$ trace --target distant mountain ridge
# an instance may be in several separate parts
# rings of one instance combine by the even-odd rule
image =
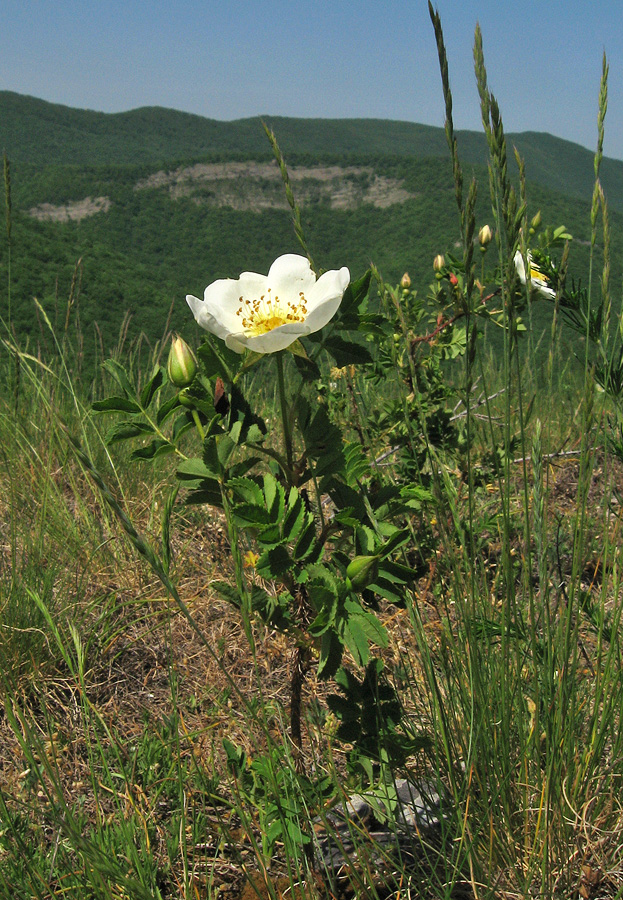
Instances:
[[[168,328],[191,336],[197,327],[183,298],[190,292],[200,297],[209,282],[245,271],[266,272],[278,254],[299,251],[280,174],[259,118],[220,122],[159,107],[114,114],[77,110],[9,92],[0,92],[0,151],[5,149],[11,164],[12,238],[0,237],[0,323],[10,316],[13,332],[36,353],[52,352],[55,344],[37,311],[41,308],[56,330],[71,330],[86,371],[93,372],[97,361],[128,340],[155,346]],[[390,285],[408,271],[415,291],[427,293],[434,275],[432,262],[438,253],[455,253],[461,241],[452,169],[443,129],[413,123],[376,120],[309,120],[266,116],[286,157],[292,189],[301,209],[301,224],[315,260],[324,269],[346,267],[357,278],[373,263]],[[544,134],[509,135],[509,165],[514,165],[513,144],[526,159],[528,215],[541,211],[544,225],[564,225],[574,237],[568,277],[587,283],[591,246],[590,204],[593,188],[593,155],[582,147]],[[457,134],[465,179],[477,178],[476,227],[492,223],[485,137],[466,130]],[[605,159],[601,175],[611,208],[612,284],[620,283],[623,254],[623,163]],[[551,307],[535,304],[530,323],[536,335],[551,333]],[[594,272],[601,271],[602,253],[598,238]]]
[[[449,156],[443,128],[400,121],[372,119],[305,119],[265,116],[224,122],[160,107],[145,107],[122,113],[105,113],[76,109],[12,92],[0,91],[0,145],[14,165],[46,166],[151,165],[209,159],[268,159],[272,155],[261,126],[261,118],[274,129],[286,158],[309,156],[324,161],[342,156],[433,158]],[[528,180],[570,196],[590,199],[593,188],[593,153],[581,146],[546,133],[526,132],[507,135],[509,146],[514,146],[525,160]],[[611,207],[623,212],[623,161],[606,158],[602,162],[601,179]],[[457,132],[461,161],[467,165],[483,165],[488,160],[484,134],[472,131]]]

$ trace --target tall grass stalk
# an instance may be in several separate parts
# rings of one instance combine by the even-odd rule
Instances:
[[[12,315],[11,304],[12,300],[11,265],[12,241],[12,204],[11,187],[10,164],[6,151],[3,156],[3,167],[5,194],[6,222],[7,246],[7,326],[9,333],[11,333]]]

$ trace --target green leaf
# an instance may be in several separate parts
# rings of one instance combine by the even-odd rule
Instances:
[[[343,652],[343,644],[335,631],[332,629],[325,632],[322,636],[320,654],[317,672],[317,677],[321,679],[326,679],[331,678],[335,675],[339,668],[341,663]]]
[[[176,441],[185,433],[194,427],[194,421],[189,410],[185,410],[175,421],[173,426],[172,435],[173,440]]]
[[[264,474],[264,492],[266,507],[269,510],[271,521],[278,523],[282,522],[285,506],[285,494],[283,488],[271,473]]]
[[[172,413],[176,409],[180,407],[180,404],[177,395],[176,395],[163,403],[159,408],[156,414],[156,422],[160,427]]]
[[[140,402],[143,409],[147,409],[149,406],[154,396],[163,384],[164,374],[162,367],[156,366],[149,381],[145,385],[142,390],[140,396]]]
[[[350,364],[368,364],[372,362],[372,357],[369,351],[365,345],[346,340],[338,335],[332,335],[323,342],[324,348],[334,357],[336,364],[340,368]]]
[[[414,581],[420,573],[408,566],[388,560],[383,560],[380,564],[379,572],[381,576],[394,583],[404,584],[408,584]]]
[[[346,646],[352,655],[355,662],[359,665],[365,666],[370,658],[370,653],[368,639],[359,616],[353,616],[344,621],[343,628],[343,639]]]
[[[127,440],[141,436],[153,434],[154,430],[152,426],[141,422],[125,422],[117,425],[108,431],[106,438],[106,444],[110,446],[115,443],[122,441]]]
[[[338,608],[339,596],[338,584],[330,571],[322,566],[309,567],[312,575],[307,587],[308,596],[317,614],[309,629],[312,634],[319,635],[334,625]]]
[[[294,563],[287,550],[282,544],[272,549],[265,551],[260,557],[256,564],[256,571],[260,577],[268,579],[278,578],[290,569]]]
[[[193,481],[206,478],[213,479],[213,473],[205,464],[203,460],[198,458],[193,458],[182,461],[176,471],[176,477],[182,481]]]
[[[359,723],[360,714],[360,710],[350,697],[346,697],[336,694],[331,694],[326,699],[327,705],[333,714],[343,723]]]
[[[228,487],[231,488],[236,498],[242,501],[260,506],[264,506],[264,497],[260,486],[253,480],[249,478],[238,478],[232,479],[228,483]]]
[[[221,491],[218,481],[211,479],[204,479],[198,488],[189,492],[185,499],[186,505],[207,505],[222,508],[223,505]]]
[[[229,473],[232,479],[234,479],[245,476],[257,463],[262,461],[262,458],[258,456],[251,456],[244,459],[232,466]],[[219,449],[220,451],[221,444],[219,444]]]
[[[278,523],[272,523],[260,529],[257,535],[258,542],[265,546],[274,547],[284,542],[283,541]]]
[[[209,380],[202,375],[197,375],[191,385],[183,389],[183,395],[186,400],[191,402],[193,407],[202,413],[209,419],[214,416],[214,398],[212,386]]]
[[[163,565],[167,574],[169,573],[171,556],[170,529],[172,514],[179,491],[179,485],[175,485],[168,496],[164,507],[162,519],[162,535],[161,539],[162,547],[162,555]]]
[[[239,591],[236,587],[226,582],[220,581],[214,581],[210,583],[210,587],[221,597],[231,605],[237,609],[240,609],[242,604]]]
[[[236,444],[231,439],[229,435],[223,434],[218,441],[217,448],[219,462],[223,470],[227,469],[230,460],[236,448]],[[239,465],[245,465],[249,460],[243,462]],[[252,467],[254,463],[253,461],[251,466],[247,466],[247,469]],[[253,457],[252,460],[257,460],[257,457]]]
[[[390,555],[394,550],[408,542],[411,538],[411,532],[406,528],[404,529],[397,529],[395,533],[378,549],[378,553],[379,559],[383,559]]]
[[[312,518],[303,529],[295,545],[293,553],[295,560],[299,561],[304,559],[310,555],[317,547],[317,538],[315,524]]]
[[[400,605],[404,604],[405,600],[404,592],[398,588],[389,580],[379,575],[372,584],[368,585],[367,589],[380,597],[389,601]]]
[[[271,518],[268,510],[263,506],[247,503],[243,503],[234,507],[232,512],[234,520],[239,527],[245,528],[271,524]]]
[[[175,451],[175,446],[165,439],[159,438],[155,438],[145,447],[134,450],[131,455],[131,460],[139,460],[150,461]]]
[[[374,554],[376,549],[375,533],[370,527],[363,525],[359,525],[356,530],[355,535],[355,550],[357,554]]]
[[[222,468],[218,454],[217,439],[216,435],[209,435],[204,441],[202,458],[206,468],[212,475],[219,479],[222,477]]]
[[[342,471],[344,466],[344,458],[342,440],[342,434],[339,428],[333,424],[329,418],[327,410],[323,405],[312,408],[306,400],[301,399],[298,405],[297,412],[308,459],[317,461],[316,468],[317,477],[327,474],[336,474]]]
[[[251,601],[253,610],[257,612],[265,623],[283,632],[287,631],[292,626],[291,611],[293,599],[289,593],[282,592],[274,596],[256,585],[253,589]]]
[[[308,384],[318,380],[321,378],[321,373],[317,363],[308,357],[307,356],[295,355],[294,360],[298,371],[303,381]]]
[[[371,473],[371,467],[367,456],[363,448],[359,442],[353,442],[344,444],[345,473],[348,483],[353,487],[357,486],[360,481]]]
[[[131,396],[135,396],[136,392],[134,387],[131,383],[125,368],[117,360],[109,359],[102,364],[104,369],[110,374],[123,390],[126,395]]]
[[[209,338],[206,341],[197,349],[197,355],[202,362],[205,374],[209,378],[219,374],[227,383],[237,373],[242,364],[243,360],[242,356],[228,349],[225,344],[221,342],[218,343],[218,350]]]
[[[243,444],[248,442],[257,443],[262,441],[266,433],[266,425],[261,417],[255,414],[238,387],[234,385],[231,390],[229,418],[229,433],[232,440],[237,444]]]
[[[353,282],[351,282],[344,293],[343,298],[338,311],[338,320],[343,328],[356,327],[358,320],[358,315],[364,311],[372,274],[371,269],[368,269],[360,278]]]
[[[295,488],[291,488],[288,500],[288,508],[282,524],[282,532],[284,540],[289,541],[295,540],[300,531],[307,514],[303,500],[299,493]]]
[[[387,646],[388,640],[388,635],[384,626],[375,615],[362,607],[354,601],[347,599],[344,604],[345,610],[348,614],[348,620],[350,624],[356,619],[359,625],[365,634],[368,640],[373,642],[383,648]]]
[[[117,412],[140,413],[141,409],[140,405],[133,400],[125,397],[113,396],[101,401],[97,401],[92,404],[92,410],[98,413]]]

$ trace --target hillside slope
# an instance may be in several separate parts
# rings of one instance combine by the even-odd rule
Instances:
[[[270,152],[259,118],[223,122],[160,107],[146,107],[122,113],[111,114],[75,109],[3,90],[0,94],[0,142],[14,165],[29,164],[38,168],[54,165],[159,165],[166,162],[211,159],[269,159]],[[398,156],[411,158],[448,157],[444,129],[414,123],[372,119],[293,119],[267,115],[263,118],[275,131],[285,154],[292,159],[307,155],[323,161],[345,156],[374,157]],[[593,180],[593,155],[589,150],[548,134],[528,132],[508,135],[509,145],[515,146],[526,161],[527,177],[535,182],[573,196],[590,199]],[[623,161],[604,159],[602,169],[602,181],[612,208],[623,211]],[[458,138],[461,157],[466,164],[485,164],[487,155],[484,136],[479,132],[459,131]]]

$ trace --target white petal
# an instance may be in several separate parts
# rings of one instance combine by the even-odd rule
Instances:
[[[226,338],[226,345],[237,352],[243,352],[237,348],[240,346],[264,354],[277,352],[286,348],[300,337],[310,333],[306,323],[294,322],[276,328],[271,331],[261,335],[248,335],[242,332],[230,335]]]
[[[313,287],[306,295],[308,311],[305,322],[311,333],[319,330],[331,320],[339,308],[343,295],[350,281],[350,274],[348,268],[344,267],[339,270],[333,270],[326,272],[321,276]]]
[[[263,275],[251,272],[243,272],[235,283],[237,286],[237,299],[241,296],[245,299],[251,300],[258,299],[267,291],[267,277]]]
[[[522,284],[526,284],[526,280],[525,267],[523,257],[519,249],[514,256],[514,262],[517,273]]]
[[[192,295],[187,295],[186,300],[198,324],[203,328],[224,340],[229,331],[221,322],[217,320],[209,310],[208,306],[201,300]]]
[[[240,326],[240,317],[236,315],[240,305],[239,299],[241,295],[239,281],[232,279],[220,279],[207,286],[204,293],[204,309],[208,313],[225,328],[228,333],[239,330]]]
[[[224,338],[225,343],[227,347],[237,353],[242,354],[246,348],[245,344],[238,340],[237,335],[227,334]]]
[[[271,266],[266,281],[273,295],[277,295],[283,300],[298,298],[299,292],[303,292],[306,296],[316,283],[316,278],[310,267],[309,261],[304,257],[294,254],[287,254],[278,258]]]
[[[538,290],[542,295],[551,299],[554,299],[557,293],[545,283],[535,279],[533,279],[533,283]]]

